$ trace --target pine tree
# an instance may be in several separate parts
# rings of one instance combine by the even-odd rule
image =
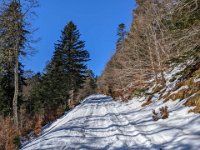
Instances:
[[[47,66],[46,71],[42,79],[41,85],[41,89],[39,92],[40,98],[36,98],[39,99],[44,100],[43,105],[49,109],[55,109],[61,105],[66,105],[69,98],[69,94],[72,90],[74,94],[82,87],[82,85],[86,77],[86,75],[87,67],[85,63],[89,60],[89,54],[84,48],[85,46],[84,41],[80,40],[80,34],[75,24],[72,21],[67,24],[62,32],[61,38],[55,46],[55,51],[51,60]]]
[[[125,25],[126,24],[122,23],[120,25],[119,23],[117,34],[118,38],[117,42],[116,46],[117,44],[117,50],[121,49],[122,47],[122,45],[126,37],[126,33],[127,34],[125,30]]]
[[[67,26],[65,28],[63,34],[64,34],[62,43],[58,44],[58,49],[60,49],[61,48],[65,54],[63,57],[65,63],[64,65],[67,70],[68,78],[72,80],[69,80],[70,84],[70,89],[75,90],[79,89],[84,81],[85,77],[85,72],[86,74],[87,68],[85,62],[87,62],[89,59],[89,53],[85,50],[84,49],[85,46],[84,41],[80,40],[80,34],[73,22],[69,22]]]

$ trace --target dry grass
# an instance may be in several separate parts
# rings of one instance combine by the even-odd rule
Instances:
[[[187,94],[188,90],[189,89],[183,89],[175,93],[167,95],[163,98],[165,99],[164,102],[165,102],[169,100],[173,100],[174,101],[180,99],[184,99]]]
[[[53,122],[58,118],[64,115],[65,109],[65,107],[61,106],[56,109],[52,109],[48,110],[44,113],[43,120],[43,125],[42,123],[43,126],[49,123]]]
[[[152,100],[152,96],[148,96],[147,100],[145,101],[147,102],[145,102],[140,106],[144,107],[151,104],[152,102],[151,98]]]
[[[187,100],[187,103],[186,101],[185,106],[192,107],[190,106],[194,106],[196,107],[188,112],[200,113],[200,92],[199,92],[194,96],[193,96]]]
[[[33,131],[35,136],[39,136],[42,130],[42,126],[46,124],[54,121],[59,117],[63,115],[64,111],[64,109],[59,108],[56,110],[52,110],[47,113],[46,114],[45,116],[39,115],[32,116],[24,115],[24,114],[20,116],[20,126],[19,124],[20,131],[17,130],[14,125],[11,117],[4,118],[0,118],[0,150],[16,150],[19,148],[20,144],[20,136],[21,136],[28,139],[30,137],[26,136],[32,131]]]
[[[190,78],[188,78],[183,81],[177,83],[175,88],[162,97],[163,98],[165,102],[169,100],[176,100],[180,99],[181,100],[187,98],[188,98],[187,103],[186,101],[185,106],[192,107],[196,107],[189,112],[200,113],[200,82],[194,82],[194,80],[200,78],[200,69],[199,69],[197,70],[191,74]],[[179,92],[172,92],[178,90],[180,88],[184,86],[185,86],[189,87],[184,89],[177,91]],[[192,96],[193,95],[195,96]]]
[[[77,99],[79,98],[75,99],[72,99],[68,100],[68,105],[69,109],[73,109],[75,107],[80,104],[80,100]],[[57,114],[60,115],[58,114],[63,113],[62,109],[63,111],[62,107],[61,109],[57,109]],[[59,113],[59,111],[60,111],[60,112]]]
[[[177,83],[175,88],[166,95],[165,95],[161,98],[166,99],[163,101],[174,100],[172,101],[179,99],[181,100],[187,98],[196,93],[200,90],[200,82],[194,82],[195,79],[200,77],[200,69],[196,71],[195,71],[190,78],[187,79],[183,81]],[[172,92],[177,90],[182,87],[187,85],[188,89],[183,89],[177,92],[172,93]]]
[[[33,129],[36,122],[35,117],[32,115],[25,113],[21,113],[20,111],[20,116],[19,121],[20,125],[19,123],[20,132],[21,136],[25,136],[30,133]]]
[[[39,114],[36,118],[36,123],[34,129],[34,134],[37,136],[39,136],[42,130],[43,121],[44,121],[43,117],[40,115]]]
[[[0,129],[0,149],[3,150],[14,150],[18,149],[19,143],[20,145],[19,136],[19,131],[17,131],[10,117],[6,117],[8,118],[4,118],[0,123],[1,124]]]
[[[196,70],[193,74],[193,76],[198,77],[199,79],[200,75],[200,69]]]
[[[156,93],[161,91],[164,87],[164,85],[159,84],[157,85],[153,88],[153,93]]]

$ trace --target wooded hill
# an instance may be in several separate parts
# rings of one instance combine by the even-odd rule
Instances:
[[[130,31],[126,34],[123,24],[120,24],[118,31],[119,39],[116,44],[116,51],[115,53],[107,64],[102,74],[98,80],[98,88],[99,92],[124,100],[127,100],[134,96],[144,92],[149,87],[155,84],[161,86],[165,86],[166,82],[164,77],[165,71],[179,64],[187,64],[188,61],[192,61],[192,64],[188,65],[184,71],[181,80],[188,78],[192,75],[192,73],[199,69],[200,65],[200,0],[166,0],[162,1],[158,0],[137,0],[138,7],[133,11],[133,20]]]

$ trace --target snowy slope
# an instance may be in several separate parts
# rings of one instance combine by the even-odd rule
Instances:
[[[148,150],[150,149],[155,150],[159,149],[166,150],[164,149],[183,150],[196,150],[200,149],[200,116],[192,113],[187,114],[189,109],[183,106],[184,101],[169,101],[163,104],[163,102],[159,101],[142,108],[141,105],[144,101],[144,98],[135,98],[127,103],[123,103],[114,101],[109,97],[102,95],[95,95],[89,97],[78,106],[56,121],[44,130],[41,136],[25,144],[22,148],[22,150],[42,150],[46,149],[57,150],[95,150],[99,149],[112,150],[141,149]],[[169,118],[164,120],[160,120],[156,122],[152,120],[152,109],[157,109],[162,106],[168,106],[170,112],[169,114]]]

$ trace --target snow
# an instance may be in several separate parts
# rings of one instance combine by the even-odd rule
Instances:
[[[167,72],[164,73],[166,81],[166,85],[167,89],[166,92],[167,92],[173,89],[175,86],[180,76],[181,75],[177,76],[177,72],[178,73],[184,70],[185,68],[186,67],[181,64],[177,66],[172,69],[171,71]],[[177,79],[172,82],[169,80],[173,78],[173,77],[177,77],[175,78]]]
[[[170,93],[173,94],[178,92],[184,89],[188,89],[188,86],[183,86],[178,89],[175,88],[180,76],[177,73],[183,70],[186,66],[180,65],[169,71],[164,73],[166,81],[166,86],[159,92],[154,94],[152,98],[153,103],[145,107],[140,106],[146,101],[146,97],[135,97],[126,103],[115,101],[110,97],[103,95],[92,95],[83,100],[80,105],[69,111],[62,117],[58,119],[50,125],[45,126],[40,137],[31,140],[22,144],[22,150],[43,150],[47,149],[56,150],[96,150],[100,149],[107,150],[151,150],[169,150],[173,149],[180,150],[198,150],[200,146],[199,138],[200,140],[200,115],[188,112],[191,108],[186,107],[183,105],[187,99],[181,100],[163,102],[164,99],[159,100],[163,90],[163,95]],[[152,110],[156,110],[157,113],[160,107],[167,106],[169,111],[169,118],[165,119],[166,120],[161,119],[157,121],[153,121],[152,116]],[[153,85],[146,93],[151,93],[156,85]],[[196,82],[200,82],[199,77],[193,81]],[[171,80],[173,78],[176,80]]]
[[[157,150],[161,149],[165,150],[169,149],[184,150],[198,150],[200,146],[199,138],[200,140],[200,115],[189,113],[188,112],[190,108],[183,106],[184,101],[169,101],[165,103],[162,101],[158,101],[146,107],[141,107],[141,105],[145,99],[144,97],[136,97],[126,103],[119,102],[115,101],[110,97],[103,95],[92,95],[84,100],[82,103],[67,113],[49,126],[44,129],[40,137],[23,144],[22,150],[43,150],[47,149],[56,150],[96,150],[100,149],[111,150],[134,150],[132,149],[141,150]],[[162,106],[168,106],[169,112],[169,118],[163,120],[161,119],[156,122],[152,120],[152,110],[154,109],[158,110]]]

